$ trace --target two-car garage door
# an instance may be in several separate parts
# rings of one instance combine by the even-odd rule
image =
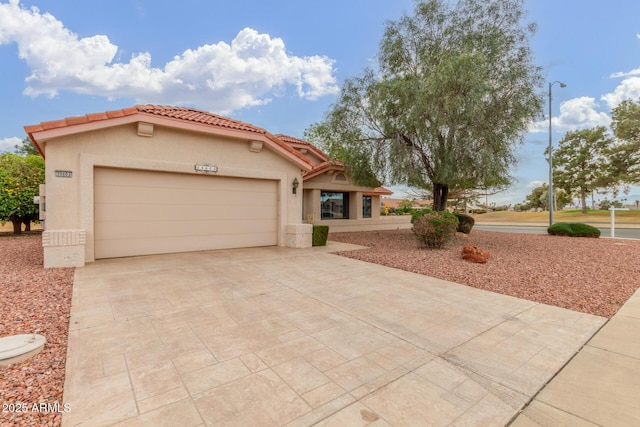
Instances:
[[[94,203],[95,259],[105,258],[214,249],[277,245],[278,221],[278,181],[227,177],[211,175],[195,175],[123,169],[96,168],[94,180]]]

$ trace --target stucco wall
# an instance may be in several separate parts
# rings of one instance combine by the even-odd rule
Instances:
[[[94,261],[93,234],[93,212],[94,194],[93,171],[96,166],[165,171],[193,174],[195,164],[209,163],[218,166],[217,176],[224,176],[269,179],[278,180],[280,188],[280,209],[278,245],[286,245],[286,225],[301,223],[302,211],[302,179],[299,167],[271,150],[265,142],[260,152],[250,152],[250,139],[242,140],[154,125],[152,137],[138,136],[138,123],[133,123],[52,139],[45,142],[46,170],[46,192],[47,208],[46,227],[47,231],[64,230],[84,230],[86,234],[86,244],[84,248],[85,261]],[[297,195],[292,195],[291,184],[295,177],[301,184]],[[71,178],[56,177],[55,170],[72,171]]]

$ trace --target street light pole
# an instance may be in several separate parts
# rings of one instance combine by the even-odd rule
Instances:
[[[553,225],[553,211],[554,207],[553,192],[553,173],[552,150],[552,87],[555,83],[559,83],[560,87],[563,88],[567,85],[559,81],[549,82],[548,94],[549,120],[549,144],[548,151],[549,175],[548,196],[549,218],[549,226]]]

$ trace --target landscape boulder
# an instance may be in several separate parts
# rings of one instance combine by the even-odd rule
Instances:
[[[471,244],[467,244],[463,247],[461,255],[463,259],[475,263],[486,263],[489,258],[490,258],[490,254],[486,251],[482,250],[482,249]]]

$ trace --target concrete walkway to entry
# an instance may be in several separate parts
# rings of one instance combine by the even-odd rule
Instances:
[[[160,425],[201,426],[296,426],[507,425],[518,413],[604,323],[606,319],[480,290],[416,274],[337,256],[328,252],[354,246],[332,243],[327,248],[291,249],[277,247],[200,252],[99,261],[76,270],[70,326],[64,402],[71,404],[71,411],[63,416],[63,426]]]

